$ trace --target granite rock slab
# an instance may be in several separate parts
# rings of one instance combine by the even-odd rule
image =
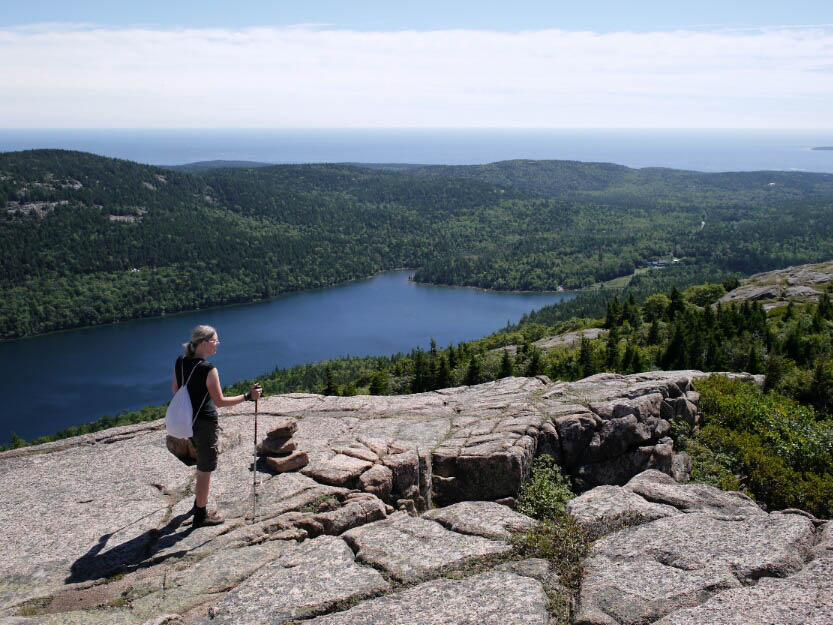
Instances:
[[[531,530],[535,525],[536,521],[503,505],[493,502],[474,501],[470,502],[462,502],[443,508],[431,510],[423,514],[422,518],[438,522],[448,529],[460,533],[480,536],[492,540],[509,540],[514,533]]]
[[[649,470],[633,477],[623,488],[640,496],[645,500],[659,504],[669,505],[685,512],[707,512],[728,517],[761,516],[767,514],[753,500],[739,492],[723,491],[706,484],[681,484],[668,475],[657,470]]]
[[[295,546],[261,568],[232,590],[213,607],[210,622],[216,625],[260,625],[265,622],[276,625],[293,619],[306,618],[326,611],[339,602],[387,591],[391,587],[379,572],[370,567],[357,564],[352,551],[341,538],[323,536]]]
[[[585,527],[592,530],[602,527],[605,521],[614,521],[618,519],[625,523],[643,523],[682,513],[678,509],[670,505],[651,502],[624,487],[610,485],[608,486],[599,486],[571,500],[566,507],[567,513],[573,516]]]
[[[374,623],[394,625],[546,625],[550,622],[547,610],[547,596],[540,582],[532,578],[504,571],[491,571],[463,579],[435,579],[402,592],[367,601],[346,611],[319,617],[311,620],[308,625],[368,625]]]
[[[656,622],[656,625],[781,625],[828,625],[833,622],[833,559],[823,558],[811,562],[800,572],[788,578],[762,578],[755,586],[734,588],[718,594],[701,605],[676,611]]]
[[[490,540],[477,536],[464,535],[447,530],[439,523],[398,512],[385,519],[346,531],[342,536],[355,552],[358,561],[366,563],[383,570],[399,581],[413,582],[433,576],[452,568],[472,563],[487,556],[507,555],[512,549],[508,544]]]
[[[730,520],[705,513],[691,513],[670,516],[612,534],[595,544],[585,564],[585,575],[580,592],[576,621],[585,625],[634,624],[652,622],[680,609],[699,605],[721,591],[750,584],[763,577],[786,577],[800,572],[813,549],[815,530],[810,520],[798,515],[771,514]]]

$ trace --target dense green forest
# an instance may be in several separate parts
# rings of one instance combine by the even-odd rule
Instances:
[[[329,285],[400,267],[418,268],[414,278],[427,282],[516,290],[576,289],[629,274],[660,259],[680,258],[677,274],[691,283],[699,278],[752,272],[833,257],[833,175],[780,172],[709,174],[656,169],[636,170],[614,165],[550,161],[514,161],[474,167],[367,167],[331,165],[195,168],[197,172],[160,168],[70,151],[35,150],[0,154],[0,246],[0,338],[22,337],[49,331],[273,297],[281,293]]]

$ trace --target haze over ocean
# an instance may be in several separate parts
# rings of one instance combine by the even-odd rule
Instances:
[[[631,167],[663,167],[711,172],[724,171],[787,170],[833,173],[833,151],[818,151],[811,148],[833,145],[833,130],[785,130],[579,129],[377,129],[0,129],[0,151],[46,148],[77,150],[154,165],[176,165],[208,160],[236,160],[277,163],[351,162],[358,163],[479,164],[512,159],[574,160],[594,162],[610,162]]]

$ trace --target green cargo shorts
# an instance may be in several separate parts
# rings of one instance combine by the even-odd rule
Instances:
[[[218,422],[212,419],[198,418],[193,422],[193,436],[192,438],[196,452],[197,461],[196,466],[197,470],[205,472],[211,472],[216,470],[218,454]]]

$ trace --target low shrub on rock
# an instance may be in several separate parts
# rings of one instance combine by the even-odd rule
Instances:
[[[519,512],[541,521],[555,518],[564,514],[566,505],[575,495],[571,489],[569,479],[562,474],[560,468],[550,455],[541,455],[533,460],[531,476],[522,484],[517,508]]]

